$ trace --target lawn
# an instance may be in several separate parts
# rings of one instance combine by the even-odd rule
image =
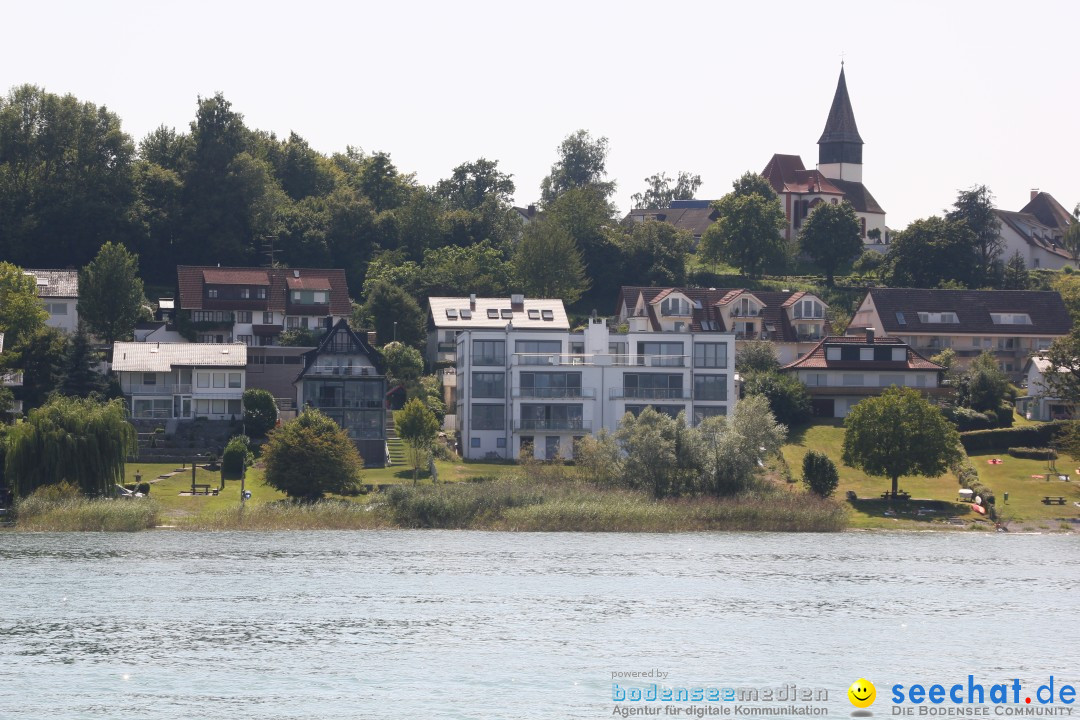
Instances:
[[[938,524],[948,517],[960,517],[969,525],[988,527],[989,523],[971,511],[968,505],[956,502],[959,485],[951,471],[935,478],[913,477],[900,478],[899,487],[912,495],[911,502],[895,504],[893,517],[885,515],[891,504],[881,500],[879,495],[890,487],[887,479],[870,477],[861,471],[846,466],[840,461],[844,430],[841,420],[823,420],[811,425],[793,430],[782,451],[794,477],[800,477],[803,457],[810,448],[825,452],[837,465],[840,477],[837,495],[843,498],[850,489],[861,499],[852,506],[851,526],[858,528],[916,529]],[[1080,509],[1072,503],[1080,500],[1080,464],[1066,457],[1056,461],[1061,474],[1071,474],[1071,482],[1056,480],[1049,482],[1029,476],[1046,472],[1047,462],[1017,459],[1001,453],[986,453],[969,457],[983,482],[995,491],[999,512],[1018,529],[1050,530],[1057,531],[1073,528],[1080,532],[1080,524],[1069,523],[1069,519],[1080,519]],[[1066,506],[1045,506],[1040,500],[1047,495],[1066,496]],[[1004,463],[993,466],[986,461],[999,457]],[[1010,493],[1008,503],[1003,499],[1006,491]]]

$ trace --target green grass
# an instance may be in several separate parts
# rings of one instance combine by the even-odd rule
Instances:
[[[973,512],[967,504],[957,502],[958,482],[951,471],[935,478],[901,477],[899,487],[912,495],[912,501],[894,503],[881,500],[880,494],[890,488],[889,480],[869,476],[859,470],[843,465],[841,459],[844,428],[841,420],[823,420],[811,425],[793,430],[782,452],[795,477],[801,477],[802,458],[810,448],[825,452],[836,464],[841,477],[836,496],[843,499],[848,491],[854,491],[860,499],[852,507],[850,526],[856,528],[918,529],[943,526],[944,518],[959,517],[969,524],[990,526],[989,521]],[[1071,474],[1072,482],[1036,480],[1028,476],[1045,471],[1046,461],[1022,460],[998,453],[970,455],[971,463],[979,473],[981,481],[994,490],[999,513],[1007,520],[1017,524],[1015,528],[1060,529],[1061,518],[1080,518],[1080,510],[1071,503],[1080,500],[1080,476],[1074,472],[1080,465],[1069,458],[1062,458],[1057,461],[1062,474]],[[1059,495],[1067,497],[1067,506],[1047,506],[1040,501],[1045,495]],[[986,460],[997,457],[1005,461],[1000,465],[989,465]],[[1010,492],[1009,503],[1004,502],[1004,491]]]

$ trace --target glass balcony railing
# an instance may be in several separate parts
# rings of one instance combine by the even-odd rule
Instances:
[[[595,388],[567,387],[527,387],[525,388],[515,388],[513,392],[514,397],[529,398],[558,399],[570,399],[591,398],[595,398]]]
[[[641,399],[680,399],[687,400],[691,398],[689,389],[677,388],[627,388],[611,388],[609,397],[612,399],[624,398]]]
[[[532,419],[522,419],[515,421],[515,431],[576,431],[591,432],[591,422],[578,418],[558,419],[534,418]]]

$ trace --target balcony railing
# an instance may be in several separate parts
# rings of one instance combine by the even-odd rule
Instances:
[[[515,431],[576,431],[591,432],[591,422],[586,420],[578,419],[520,419],[515,422]]]
[[[377,377],[377,373],[374,368],[363,366],[346,366],[316,365],[309,370],[309,374],[328,376],[349,376],[358,377],[367,376],[372,378]]]
[[[513,392],[514,397],[529,398],[558,399],[570,399],[595,398],[595,388],[567,387],[534,387],[532,388],[515,388]]]
[[[691,396],[689,389],[677,388],[627,388],[611,388],[608,396],[612,399],[624,398],[641,399],[676,399],[689,400]]]
[[[4,387],[16,387],[24,385],[24,376],[22,371],[16,371],[14,372],[7,372],[0,375],[0,384]]]
[[[759,316],[760,312],[758,309],[753,309],[753,308],[745,310],[744,309],[734,308],[729,313],[729,317],[755,317]]]
[[[505,360],[505,356],[494,356],[481,355],[472,357],[472,364],[475,366],[497,366],[504,367],[506,363]]]
[[[131,395],[137,395],[141,396],[152,395],[174,395],[191,394],[192,390],[192,384],[170,384],[156,385],[132,385],[124,391]],[[218,390],[226,390],[219,387]],[[233,390],[239,390],[239,388],[233,388]]]
[[[818,341],[822,339],[823,335],[819,333],[807,334],[801,333],[797,335],[798,342],[814,342]]]
[[[627,354],[585,354],[515,353],[511,357],[513,365],[589,366],[687,367],[689,355],[649,355]],[[473,359],[473,365],[482,364]]]
[[[437,345],[437,351],[441,353],[455,353],[457,348],[456,343],[452,342],[439,342]]]
[[[131,417],[135,419],[168,419],[172,418],[172,410],[158,409],[150,409],[148,410],[134,411]]]

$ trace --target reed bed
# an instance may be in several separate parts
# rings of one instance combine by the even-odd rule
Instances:
[[[32,496],[18,503],[16,518],[16,529],[24,531],[91,532],[131,532],[153,528],[159,524],[161,512],[159,504],[149,499],[128,500],[71,498],[53,500]]]
[[[177,520],[176,528],[189,530],[241,530],[264,531],[287,530],[347,530],[374,529],[394,527],[377,505],[337,500],[321,500],[316,502],[306,503],[284,501],[243,507],[239,505]]]

